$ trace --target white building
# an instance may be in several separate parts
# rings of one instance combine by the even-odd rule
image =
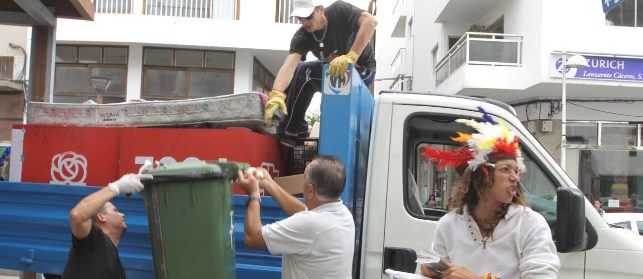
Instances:
[[[291,0],[180,0],[176,1],[156,0],[92,0],[96,7],[95,21],[83,21],[59,19],[56,34],[56,74],[51,98],[52,102],[80,102],[95,94],[88,81],[88,76],[110,77],[105,102],[114,102],[141,98],[149,100],[203,97],[270,89],[276,73],[287,54],[291,36],[299,26],[288,17],[291,7]]]
[[[563,53],[584,55],[589,61],[589,67],[584,69],[568,69],[566,77],[566,117],[567,121],[565,150],[567,171],[589,198],[601,198],[605,201],[609,197],[620,199],[619,210],[626,210],[631,197],[643,201],[643,147],[642,142],[643,124],[643,49],[636,43],[643,35],[643,0],[604,1],[600,0],[529,0],[521,1],[499,0],[394,0],[377,3],[382,23],[377,27],[378,82],[375,90],[396,90],[431,91],[462,95],[490,97],[508,103],[516,109],[518,116],[555,158],[560,158],[562,138],[561,131],[562,90],[561,59]],[[602,6],[606,2],[612,9],[605,15]],[[475,30],[484,34],[469,33]],[[638,201],[639,212],[643,205]]]

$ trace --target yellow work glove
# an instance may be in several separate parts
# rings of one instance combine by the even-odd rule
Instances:
[[[359,56],[356,52],[350,51],[348,54],[336,57],[330,62],[329,73],[331,76],[338,77],[343,76],[347,69],[349,64],[355,64]]]
[[[272,117],[277,109],[281,109],[285,116],[288,114],[285,102],[286,94],[278,90],[274,89],[268,93],[269,99],[265,106],[264,113],[264,121],[266,125],[270,125],[272,121]]]

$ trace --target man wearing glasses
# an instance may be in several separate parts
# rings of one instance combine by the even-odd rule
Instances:
[[[282,254],[282,279],[313,278],[336,278],[351,279],[355,236],[355,227],[352,215],[340,199],[345,184],[345,172],[342,163],[333,156],[322,155],[308,164],[304,173],[305,181],[303,188],[304,204],[274,182],[265,170],[258,181],[254,175],[239,172],[237,184],[249,194],[244,225],[244,242],[246,247],[253,249],[268,249],[270,254]],[[289,217],[280,221],[262,226],[260,218],[260,187],[269,193]]]
[[[296,17],[303,26],[296,31],[291,41],[289,54],[286,58],[275,79],[272,89],[269,94],[269,100],[266,104],[264,114],[265,125],[270,125],[278,109],[282,111],[285,117],[277,127],[277,134],[284,144],[291,145],[298,139],[309,137],[309,128],[304,116],[314,93],[320,90],[322,74],[322,63],[330,63],[328,74],[337,77],[344,76],[350,63],[354,65],[363,81],[368,86],[374,79],[376,65],[373,46],[369,42],[373,35],[377,22],[371,14],[355,6],[340,0],[335,2],[327,7],[319,4],[318,0],[293,0],[293,11],[290,17]],[[308,52],[312,52],[318,60],[303,62]]]

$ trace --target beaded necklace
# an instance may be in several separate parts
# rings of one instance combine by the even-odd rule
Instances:
[[[474,210],[468,209],[468,214],[467,219],[468,223],[468,227],[470,234],[474,241],[474,242],[483,244],[483,249],[486,249],[486,245],[490,237],[493,241],[493,232],[501,220],[505,217],[508,210],[509,204],[506,204],[501,207],[501,210],[497,211],[493,222],[489,223],[488,225],[484,225],[479,222],[473,213]],[[475,233],[474,224],[479,228],[480,238],[478,240],[478,235]]]

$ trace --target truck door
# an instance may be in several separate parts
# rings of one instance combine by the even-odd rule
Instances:
[[[420,272],[414,263],[413,251],[418,255],[428,252],[438,219],[446,213],[446,206],[458,176],[452,168],[440,168],[420,155],[426,145],[446,149],[456,148],[451,138],[457,136],[456,132],[473,132],[468,126],[454,121],[458,118],[481,120],[480,112],[472,110],[434,107],[430,108],[431,112],[427,111],[428,106],[394,105],[391,127],[389,173],[386,197],[383,268],[404,269],[408,272]],[[521,178],[521,184],[532,208],[543,215],[553,230],[556,219],[556,183],[552,173],[544,168],[546,164],[533,146],[538,143],[531,136],[527,141],[521,131],[517,131],[522,142],[527,172]],[[572,268],[560,273],[563,278],[582,278],[582,252],[561,256],[561,261],[566,268]],[[512,123],[520,123],[507,112],[507,117],[514,121],[507,121],[510,127]],[[426,203],[431,196],[435,197],[435,202]]]

